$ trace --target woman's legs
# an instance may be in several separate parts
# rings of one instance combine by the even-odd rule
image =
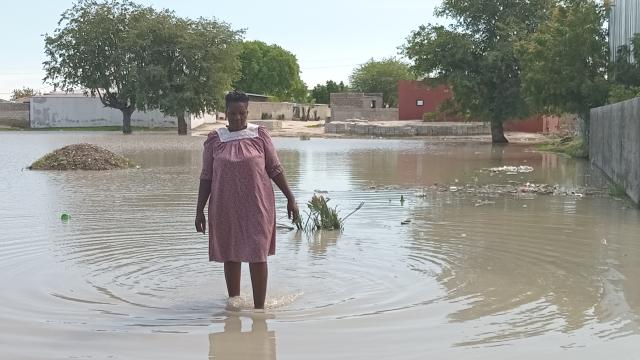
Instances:
[[[254,305],[255,309],[264,309],[266,294],[268,273],[268,269],[267,262],[262,262],[260,263],[250,263],[250,272],[253,291]]]
[[[240,295],[240,289],[241,267],[241,262],[224,262],[224,271],[227,288],[229,297],[235,297]]]

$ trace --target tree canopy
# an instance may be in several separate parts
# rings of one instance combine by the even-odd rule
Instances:
[[[349,79],[352,87],[354,90],[367,93],[383,93],[383,102],[391,107],[397,106],[398,102],[398,81],[403,80],[411,80],[415,79],[415,75],[411,70],[409,65],[395,58],[388,58],[377,61],[372,59],[354,69]]]
[[[242,43],[240,56],[241,70],[240,78],[235,82],[234,87],[246,92],[262,94],[273,96],[281,100],[298,101],[306,97],[308,92],[306,86],[300,78],[300,70],[296,56],[290,52],[277,45],[269,45],[260,41],[247,41]]]
[[[330,100],[330,94],[335,93],[346,92],[350,90],[343,82],[337,83],[332,80],[328,80],[324,85],[320,84],[317,85],[311,90],[310,95],[315,101],[316,103],[323,104],[329,104]]]
[[[436,15],[449,17],[453,22],[450,26],[432,25],[422,25],[408,37],[403,53],[413,62],[413,69],[418,75],[451,86],[455,95],[450,105],[461,113],[475,119],[491,122],[493,143],[507,143],[503,129],[503,122],[527,114],[526,102],[522,92],[520,61],[515,51],[520,41],[536,31],[540,24],[546,20],[551,0],[444,0]]]

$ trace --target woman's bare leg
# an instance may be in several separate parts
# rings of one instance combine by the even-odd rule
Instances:
[[[240,295],[240,289],[241,267],[241,262],[224,262],[224,271],[227,288],[229,297],[235,297]]]
[[[268,269],[267,262],[262,262],[260,263],[250,263],[250,272],[253,291],[254,305],[255,309],[264,309],[266,294],[267,287]]]

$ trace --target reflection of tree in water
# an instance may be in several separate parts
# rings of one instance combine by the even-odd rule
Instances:
[[[526,212],[519,201],[503,201],[489,207],[453,206],[432,207],[427,211],[414,210],[409,244],[411,267],[419,271],[423,270],[424,264],[437,263],[441,269],[436,278],[447,290],[446,299],[452,302],[463,303],[466,307],[448,315],[452,321],[463,322],[492,317],[490,324],[500,327],[498,331],[488,331],[480,342],[497,341],[526,336],[531,336],[557,330],[559,319],[563,320],[562,331],[569,332],[580,329],[595,321],[613,326],[611,333],[626,331],[612,321],[621,318],[637,319],[632,331],[638,334],[639,298],[632,295],[640,290],[638,284],[612,282],[610,265],[619,263],[600,242],[607,233],[592,220],[607,217],[610,210],[593,201],[574,200],[575,214],[564,214],[550,211],[550,199],[525,202],[528,206]],[[613,280],[637,279],[640,274],[640,266],[627,273]],[[624,307],[612,308],[616,302],[628,303]],[[640,257],[640,247],[635,245],[636,259]],[[613,217],[599,221],[606,225]]]
[[[258,318],[253,318],[252,323],[251,330],[247,332],[242,332],[242,322],[240,318],[236,316],[230,316],[225,320],[224,331],[220,333],[211,333],[209,336],[209,359],[234,360],[254,359],[259,360],[276,360],[276,337],[274,331],[269,331],[266,320]]]

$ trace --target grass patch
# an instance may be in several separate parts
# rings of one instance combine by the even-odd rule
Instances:
[[[578,158],[587,159],[589,156],[588,149],[584,141],[580,138],[563,138],[538,145],[537,149],[541,151],[553,152],[566,154],[574,158]]]
[[[330,199],[323,196],[314,194],[311,200],[307,204],[308,209],[307,218],[304,225],[300,217],[294,223],[298,230],[303,230],[306,232],[311,233],[318,230],[342,230],[346,219],[348,218],[357,211],[361,209],[365,202],[363,202],[353,211],[343,218],[340,217],[337,207],[329,207],[327,203],[328,203]]]
[[[608,191],[610,196],[613,197],[618,198],[622,198],[626,197],[626,191],[624,187],[622,185],[618,184],[610,184],[609,187]]]

